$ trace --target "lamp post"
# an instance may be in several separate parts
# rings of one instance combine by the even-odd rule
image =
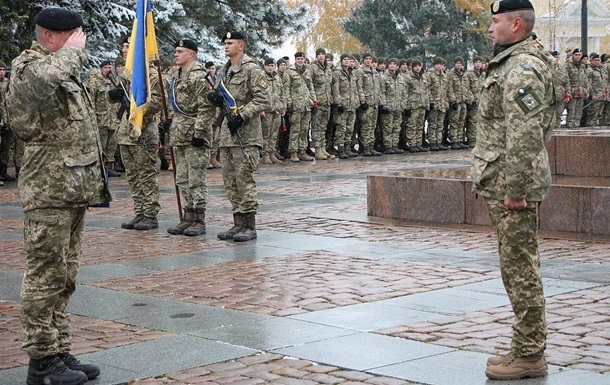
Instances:
[[[583,53],[588,53],[588,19],[587,4],[587,0],[582,0],[581,15],[581,47]]]

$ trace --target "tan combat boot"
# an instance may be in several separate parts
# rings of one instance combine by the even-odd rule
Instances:
[[[335,155],[329,153],[323,145],[321,148],[323,154],[330,160],[335,159]]]
[[[270,154],[270,158],[273,164],[281,164],[283,163],[282,160],[278,159],[276,156],[275,152],[271,152]]]
[[[290,151],[290,161],[293,162],[299,162],[300,160],[298,156],[296,151],[292,151],[291,153]]]
[[[181,222],[177,225],[173,227],[167,228],[167,232],[172,235],[179,235],[183,234],[185,230],[191,226],[194,220],[195,215],[193,209],[185,209],[183,217]]]
[[[315,159],[318,160],[327,160],[328,158],[324,153],[322,150],[322,147],[316,147],[315,150]]]
[[[219,162],[218,157],[218,153],[216,152],[212,152],[214,153],[211,153],[210,163],[213,168],[222,168],[222,164]]]
[[[263,155],[262,164],[273,164],[272,159],[271,161],[270,154],[267,152]]]
[[[244,215],[244,225],[238,233],[233,236],[233,240],[236,242],[243,242],[252,240],[257,238],[256,228],[255,221],[255,213],[248,213]]]
[[[512,380],[526,378],[533,378],[542,377],[547,375],[547,365],[543,352],[529,356],[523,357],[519,357],[515,355],[510,355],[498,365],[491,365],[487,366],[485,373],[488,378],[495,380]]]
[[[233,216],[234,222],[234,226],[230,229],[226,231],[218,233],[217,237],[222,240],[232,240],[234,235],[238,233],[241,229],[244,224],[244,214],[238,213],[234,213]]]
[[[313,161],[314,159],[314,158],[309,156],[304,149],[303,150],[299,150],[297,154],[299,160],[304,161]]]
[[[194,219],[192,223],[189,227],[184,230],[183,235],[188,236],[196,236],[201,235],[206,233],[205,216],[205,210],[197,210],[194,214]]]

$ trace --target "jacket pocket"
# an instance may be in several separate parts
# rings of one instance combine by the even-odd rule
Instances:
[[[483,148],[477,146],[473,151],[474,159],[471,169],[471,175],[472,181],[477,190],[497,191],[498,187],[497,185],[500,169],[499,171],[498,159],[500,155],[499,152]]]
[[[99,156],[96,151],[72,156],[65,156],[63,160],[64,164],[64,174],[65,174],[63,195],[66,202],[75,203],[87,203],[96,204],[104,187],[104,181],[99,162]]]
[[[65,91],[68,107],[68,120],[83,120],[86,115],[85,111],[84,98],[82,94],[83,90],[76,84],[72,82],[65,82],[61,84],[61,88]]]

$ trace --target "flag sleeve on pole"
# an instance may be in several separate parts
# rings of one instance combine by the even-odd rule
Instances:
[[[151,0],[138,0],[135,17],[131,34],[130,43],[124,71],[126,77],[131,80],[131,95],[130,120],[139,137],[141,132],[143,123],[143,118],[150,101],[151,96],[149,72],[150,62],[158,59],[158,51],[153,18]]]

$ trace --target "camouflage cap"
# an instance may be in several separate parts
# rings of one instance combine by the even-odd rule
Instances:
[[[305,54],[304,53],[299,51],[300,52],[296,52],[294,55],[295,58],[304,58],[305,56]]]
[[[386,63],[386,59],[383,57],[379,57],[377,61],[379,65],[380,64],[384,64]]]
[[[283,57],[277,60],[277,64],[278,68],[281,64],[286,64],[287,62],[285,58]]]
[[[435,65],[438,64],[444,64],[445,60],[441,57],[440,56],[436,56],[433,60],[433,62]]]
[[[266,58],[264,61],[264,65],[266,65],[275,64],[275,60],[272,58]]]
[[[528,0],[495,0],[490,6],[491,12],[493,15],[498,14],[517,11],[522,10],[534,10],[532,3]]]
[[[83,26],[83,20],[81,15],[73,11],[63,8],[44,8],[34,18],[35,23],[40,26],[49,30],[58,31],[67,31]]]
[[[330,61],[334,60],[334,55],[331,53],[326,53],[326,59],[328,60],[332,60]]]
[[[454,64],[458,62],[462,63],[463,64],[464,64],[464,60],[463,58],[458,56],[458,58],[457,56],[454,60]]]
[[[340,55],[340,61],[344,61],[342,60],[346,58],[353,59],[353,56],[347,53],[344,53]]]
[[[366,52],[362,54],[362,58],[363,60],[367,58],[367,57],[371,57],[372,59],[373,55],[369,52]]]
[[[399,60],[396,58],[392,58],[388,59],[387,63],[390,64],[390,63],[399,64]]]
[[[413,59],[412,58],[411,65],[414,66],[422,66],[423,64],[421,60],[417,58]]]
[[[0,60],[0,68],[6,68],[6,66],[5,62]]]
[[[407,64],[407,60],[405,59],[401,59],[399,60],[398,60],[397,64],[401,66]]]
[[[326,55],[326,50],[323,48],[318,48],[317,50],[316,48],[315,54],[316,56],[322,54]]]

